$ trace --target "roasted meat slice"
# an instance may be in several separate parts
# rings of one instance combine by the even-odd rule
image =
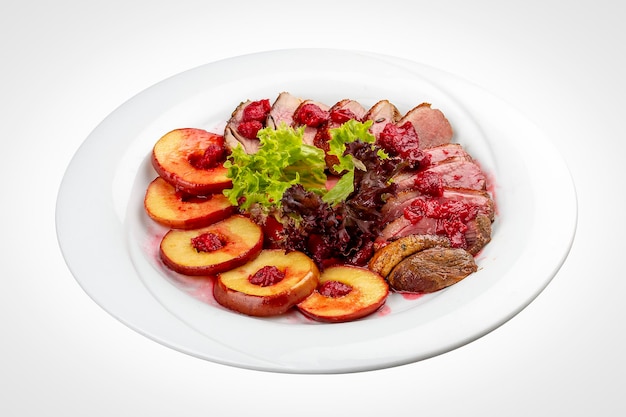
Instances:
[[[249,100],[241,103],[233,112],[224,129],[224,138],[226,146],[231,150],[240,145],[242,146],[246,153],[252,154],[257,152],[259,148],[259,140],[255,138],[247,138],[239,131],[239,127],[242,123],[245,108],[253,102]]]
[[[442,203],[446,201],[460,201],[468,203],[478,207],[479,214],[485,215],[491,222],[494,218],[495,212],[494,202],[489,193],[485,191],[457,188],[444,187],[442,195],[436,199]],[[389,198],[381,210],[383,223],[388,223],[399,217],[403,216],[405,208],[410,206],[416,199],[433,198],[425,195],[416,190],[404,190]]]
[[[422,103],[405,114],[397,123],[401,125],[408,121],[412,123],[419,137],[419,145],[422,150],[449,143],[452,139],[453,135],[453,130],[448,120],[440,110],[432,108],[430,103]]]
[[[370,132],[377,138],[381,132],[388,123],[396,123],[401,118],[401,114],[397,108],[397,107],[387,100],[380,100],[371,107],[364,116],[364,120],[372,120],[373,124],[370,129]]]
[[[453,240],[453,247],[463,247],[474,254],[481,250],[491,239],[491,224],[495,215],[495,207],[493,199],[486,191],[481,191],[462,189],[445,188],[442,196],[436,197],[421,194],[416,191],[404,191],[389,199],[382,210],[384,226],[375,245],[381,246],[388,242],[407,236],[417,234],[433,234],[444,235]],[[451,212],[451,218],[444,212],[437,213],[438,207],[443,209],[459,207],[460,211],[456,213]],[[463,226],[458,225],[458,221],[462,222]]]
[[[446,160],[446,161],[430,167],[417,175],[424,175],[424,173],[434,173],[441,179],[443,186],[455,188],[461,188],[477,190],[486,190],[486,175],[478,165],[472,161],[468,161],[466,158],[458,157],[454,157]]]
[[[464,249],[443,247],[439,246],[422,250],[402,260],[390,273],[386,278],[393,289],[400,292],[423,293],[431,293],[443,289],[460,281],[472,273],[477,272],[477,266],[474,257]]]
[[[293,126],[293,117],[296,110],[302,102],[303,100],[287,92],[281,92],[273,103],[266,122],[267,126],[275,129],[283,123],[288,126]]]
[[[435,165],[442,163],[451,158],[456,158],[465,159],[469,161],[473,160],[472,158],[459,143],[449,143],[441,145],[435,146],[424,150],[424,152],[428,157],[429,166]],[[420,168],[428,168],[423,166]]]
[[[468,230],[465,233],[465,237],[467,244],[466,250],[473,255],[477,254],[491,241],[492,227],[492,222],[486,215],[478,215],[475,219],[467,223]]]
[[[331,107],[330,111],[332,120],[339,124],[352,118],[359,121],[363,120],[367,112],[367,110],[358,102],[354,100],[350,99],[343,99]],[[339,116],[344,116],[343,119]]]
[[[326,164],[332,174],[338,174],[332,167],[339,162],[338,156],[328,154],[329,148],[328,142],[331,138],[330,131],[341,126],[341,125],[349,120],[353,120],[361,121],[366,113],[365,109],[359,102],[349,99],[345,99],[338,102],[329,109],[329,120],[323,125],[318,128],[312,144],[325,151],[325,156]]]
[[[323,129],[326,125],[329,119],[329,114],[330,106],[323,103],[311,100],[303,100],[294,112],[292,126],[295,128],[304,127],[303,143],[310,145],[314,145],[315,139],[319,129]]]
[[[429,217],[424,217],[419,220],[410,220],[403,215],[402,215],[387,223],[380,233],[377,243],[392,241],[407,236],[415,234],[437,234],[440,229],[440,221],[441,220]]]
[[[419,251],[436,246],[449,247],[450,243],[448,239],[442,236],[432,235],[410,235],[392,242],[377,250],[369,261],[368,268],[386,278],[393,268],[405,258]]]

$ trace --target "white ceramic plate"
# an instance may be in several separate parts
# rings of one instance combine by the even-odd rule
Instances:
[[[56,217],[58,240],[68,266],[83,289],[106,311],[133,329],[169,347],[211,361],[245,368],[290,373],[333,373],[372,370],[414,362],[457,348],[497,328],[530,303],[552,279],[566,258],[574,238],[577,216],[575,189],[566,165],[546,136],[519,113],[494,96],[454,76],[419,64],[387,56],[348,51],[305,49],[276,51],[243,56],[213,63],[180,74],[151,87],[122,105],[101,123],[84,142],[69,165],[59,191]],[[211,283],[174,274],[162,266],[157,255],[158,242],[165,230],[147,218],[143,211],[143,195],[148,184],[156,175],[149,163],[150,150],[160,136],[174,128],[195,127],[220,132],[232,110],[244,99],[274,98],[282,91],[331,104],[345,98],[356,99],[366,106],[387,98],[403,112],[424,101],[445,112],[455,131],[455,139],[475,157],[494,180],[498,215],[493,227],[493,240],[478,257],[479,271],[448,289],[412,300],[392,293],[384,309],[363,320],[340,324],[320,324],[302,318],[298,313],[270,319],[249,318],[221,308],[211,297]]]

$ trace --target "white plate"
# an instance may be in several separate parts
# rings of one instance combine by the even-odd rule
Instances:
[[[545,135],[524,117],[496,97],[452,75],[419,64],[387,56],[350,51],[301,49],[260,53],[216,62],[176,75],[140,93],[113,112],[85,140],[68,167],[58,194],[56,219],[58,239],[67,264],[80,285],[95,302],[126,325],[164,345],[207,360],[244,368],[291,373],[331,373],[365,371],[400,365],[431,357],[471,342],[506,322],[532,301],[552,279],[568,255],[575,233],[577,214],[576,193],[567,166]],[[143,196],[148,183],[156,176],[147,159],[156,140],[171,129],[192,126],[220,132],[231,111],[244,99],[274,98],[282,91],[331,104],[345,98],[356,99],[366,106],[387,98],[403,112],[424,101],[443,111],[454,126],[455,138],[478,160],[494,180],[498,213],[493,229],[493,240],[478,257],[479,271],[454,286],[434,294],[411,300],[392,293],[384,309],[361,321],[339,324],[319,324],[302,318],[298,313],[270,319],[249,318],[223,309],[212,300],[210,284],[171,273],[159,263],[156,249],[163,230],[143,213]]]

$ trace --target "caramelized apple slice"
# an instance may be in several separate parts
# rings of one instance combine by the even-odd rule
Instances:
[[[380,275],[362,267],[343,265],[335,265],[324,270],[320,277],[320,283],[316,290],[307,298],[296,306],[305,315],[315,320],[323,322],[345,322],[359,319],[371,314],[381,307],[385,302],[389,293],[389,288],[387,283]]]
[[[159,176],[148,185],[144,201],[144,208],[150,218],[167,227],[179,229],[191,229],[204,227],[228,217],[235,213],[235,208],[223,194],[217,193],[204,196],[190,196],[177,191],[173,186]]]
[[[226,150],[223,136],[200,129],[190,128],[172,130],[159,139],[153,148],[152,155],[152,165],[159,176],[179,190],[192,195],[202,195],[219,192],[231,186],[232,182],[227,176],[227,170],[223,165],[226,155]]]
[[[269,249],[263,251],[251,262],[223,273],[219,275],[214,287],[214,297],[223,306],[240,313],[252,316],[272,316],[284,313],[311,294],[318,285],[319,271],[312,259],[300,252],[295,251],[287,253],[279,249]]]
[[[259,254],[262,249],[263,237],[262,229],[248,218],[240,215],[234,215],[226,219],[203,228],[190,230],[171,229],[163,238],[160,245],[160,256],[165,265],[175,271],[187,275],[214,275],[241,265],[252,259]]]

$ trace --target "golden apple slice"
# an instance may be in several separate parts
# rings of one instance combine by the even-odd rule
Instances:
[[[160,244],[160,256],[165,265],[175,271],[187,275],[214,275],[245,263],[259,254],[262,249],[263,235],[261,227],[246,217],[239,215],[234,215],[226,219],[203,228],[190,230],[173,229],[166,233]]]
[[[217,193],[204,196],[189,196],[176,190],[173,186],[159,176],[148,185],[144,201],[144,208],[150,218],[167,227],[179,229],[191,229],[204,227],[228,217],[235,213],[235,208],[223,194]]]
[[[233,185],[231,179],[227,177],[227,170],[223,165],[226,153],[223,136],[200,129],[192,128],[185,128],[172,130],[159,139],[153,148],[151,162],[158,175],[177,189],[192,195],[202,195],[219,192]]]
[[[371,314],[380,308],[385,302],[389,293],[389,288],[387,283],[380,275],[365,268],[347,265],[335,265],[325,269],[321,275],[317,289],[307,298],[296,306],[305,315],[315,320],[323,322],[345,322],[359,319]]]
[[[272,316],[284,313],[311,294],[318,285],[319,271],[314,261],[303,253],[295,251],[287,253],[279,249],[266,249],[250,262],[226,272],[219,274],[214,287],[214,298],[223,306],[240,313],[252,316]]]

